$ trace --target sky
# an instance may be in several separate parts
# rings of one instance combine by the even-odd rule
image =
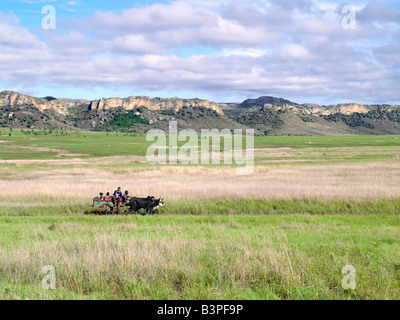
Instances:
[[[90,99],[136,96],[198,98],[219,102],[240,102],[248,98],[263,96],[281,97],[300,103],[316,103],[324,105],[350,102],[372,104],[379,103],[400,104],[400,0],[374,1],[347,0],[347,2],[324,0],[254,0],[250,1],[232,0],[149,1],[63,0],[0,0],[0,90],[12,90],[39,97],[47,96]],[[49,20],[48,11],[42,13],[43,7],[51,5],[55,11],[55,19]],[[54,29],[42,27],[55,20]],[[345,6],[351,6],[351,11],[342,11]]]

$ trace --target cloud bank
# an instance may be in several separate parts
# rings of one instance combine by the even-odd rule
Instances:
[[[373,1],[357,6],[357,30],[346,30],[342,28],[341,6],[331,2],[305,0],[287,1],[270,0],[266,1],[222,1],[218,7],[207,1],[180,1],[129,8],[118,12],[104,10],[95,12],[88,16],[77,16],[73,19],[59,19],[56,30],[29,29],[20,24],[17,18],[0,11],[0,68],[2,84],[5,88],[18,86],[28,90],[40,86],[60,86],[66,88],[80,87],[89,90],[93,88],[132,88],[132,95],[145,91],[169,91],[173,97],[177,91],[206,92],[223,102],[228,96],[239,99],[250,96],[273,95],[298,99],[311,102],[324,99],[332,101],[359,101],[369,103],[400,102],[400,9]]]

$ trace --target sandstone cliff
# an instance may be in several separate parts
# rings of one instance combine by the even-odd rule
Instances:
[[[11,105],[9,106],[24,105],[33,105],[37,107],[41,112],[48,109],[52,109],[62,114],[67,114],[68,112],[66,109],[66,104],[62,101],[55,99],[36,98],[23,94],[17,92],[9,91],[0,92],[0,106]]]
[[[314,104],[293,105],[289,104],[278,105],[266,104],[262,108],[262,110],[269,109],[276,111],[282,110],[285,111],[290,111],[296,114],[300,114],[301,113],[311,115],[328,115],[335,114],[339,113],[345,115],[350,115],[356,113],[365,114],[376,109],[378,106],[373,106],[358,104],[343,104],[327,106],[322,106]],[[386,111],[391,111],[399,107],[397,106],[381,106]],[[258,106],[257,104],[253,106]]]
[[[305,106],[303,110],[304,110],[304,112],[309,114],[326,115],[337,113],[340,113],[345,115],[349,115],[355,113],[359,113],[363,114],[367,113],[372,110],[376,108],[374,107],[357,104],[346,104],[344,105],[339,105],[326,107],[316,106]]]
[[[126,98],[113,98],[96,100],[91,102],[84,99],[58,99],[50,97],[44,98],[38,98],[12,91],[4,91],[0,93],[0,106],[11,105],[9,106],[34,105],[42,112],[48,109],[52,109],[63,114],[68,114],[68,108],[85,105],[89,105],[89,110],[105,110],[120,107],[122,107],[127,110],[132,110],[141,107],[145,107],[148,109],[153,111],[172,110],[176,112],[185,107],[203,107],[214,110],[220,114],[224,114],[219,106],[206,100],[196,99],[166,98],[167,99],[136,96],[138,97],[133,96]]]
[[[206,100],[194,99],[166,98],[167,99],[158,98],[154,98],[139,96],[136,97],[132,96],[127,98],[113,98],[96,100],[91,102],[89,106],[89,110],[106,110],[119,107],[122,107],[127,110],[132,110],[139,107],[145,107],[150,110],[154,111],[165,110],[172,110],[176,112],[185,107],[203,107],[208,108],[214,110],[220,114],[223,114],[223,112],[219,106]]]
[[[345,104],[322,106],[315,104],[300,104],[284,99],[264,96],[257,99],[249,99],[241,103],[218,104],[199,99],[164,98],[153,98],[141,96],[133,96],[126,98],[112,98],[90,101],[83,99],[67,99],[50,97],[38,98],[12,91],[2,91],[0,95],[0,128],[83,130],[137,132],[144,133],[153,127],[168,130],[169,121],[178,121],[179,129],[189,128],[197,130],[218,128],[222,129],[253,128],[258,134],[299,135],[332,135],[355,134],[400,134],[400,106],[379,105]]]

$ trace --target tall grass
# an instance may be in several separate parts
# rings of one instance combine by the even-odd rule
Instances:
[[[15,203],[29,205],[37,203],[41,204],[68,205],[90,203],[91,199],[100,192],[112,192],[119,186],[128,190],[132,196],[145,196],[152,195],[165,198],[170,201],[182,200],[193,201],[225,199],[285,199],[308,198],[331,199],[368,198],[396,198],[400,193],[400,173],[398,161],[389,161],[358,164],[322,165],[287,167],[257,167],[251,176],[236,176],[233,168],[213,168],[174,166],[158,167],[120,168],[116,171],[111,169],[91,167],[85,168],[67,168],[43,171],[34,170],[29,173],[16,173],[0,180],[0,202],[11,205]]]
[[[0,218],[0,225],[21,230],[19,237],[14,243],[6,242],[7,232],[3,231],[0,235],[0,299],[22,299],[26,298],[49,299],[67,298],[78,299],[283,299],[397,299],[400,287],[399,260],[399,220],[392,216],[350,216],[346,219],[336,216],[275,216],[237,216],[233,217],[213,216],[189,217],[169,216],[154,218],[132,217],[108,217],[58,218]],[[357,270],[357,290],[346,290],[341,287],[342,276],[341,271],[346,264],[352,264]],[[42,266],[53,265],[56,271],[56,290],[47,291],[41,288]]]
[[[252,176],[237,177],[233,167],[171,166],[148,167],[143,157],[146,150],[143,136],[127,136],[84,133],[75,136],[26,139],[20,132],[13,137],[2,137],[10,148],[2,148],[0,164],[0,299],[297,299],[398,299],[400,290],[400,219],[398,137],[302,138],[266,137],[256,141],[256,159],[265,166],[257,166]],[[159,216],[96,216],[91,213],[92,198],[100,192],[112,191],[119,186],[136,196],[164,196],[166,203]],[[357,290],[346,290],[341,287],[342,269],[348,263],[357,269]],[[53,265],[56,270],[57,289],[48,291],[41,288],[42,266]],[[305,160],[316,163],[294,165]],[[87,158],[81,154],[89,154],[97,158]]]
[[[293,199],[258,199],[254,200],[248,199],[238,198],[236,199],[187,201],[181,200],[166,202],[165,207],[159,209],[160,215],[272,215],[277,214],[281,215],[300,214],[324,215],[400,215],[400,198],[367,199],[369,198],[342,199],[297,198]],[[97,207],[93,207],[89,204],[51,205],[45,205],[41,204],[28,206],[24,205],[8,205],[0,207],[0,216],[73,216],[77,217],[85,215],[91,215],[102,214],[101,208]],[[126,206],[119,211],[122,216],[128,208]]]
[[[311,198],[307,199],[303,198],[296,199],[262,199],[256,200],[240,199],[191,202],[177,201],[167,205],[161,212],[176,214],[190,214],[194,215],[215,214],[233,214],[237,215],[244,214],[316,214],[322,215],[355,214],[400,214],[400,198],[376,199],[363,199],[359,198],[353,199],[325,199]]]

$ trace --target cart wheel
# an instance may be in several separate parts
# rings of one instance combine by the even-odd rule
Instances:
[[[103,204],[102,206],[103,212],[103,214],[107,215],[111,213],[112,212],[112,208],[107,204]]]

